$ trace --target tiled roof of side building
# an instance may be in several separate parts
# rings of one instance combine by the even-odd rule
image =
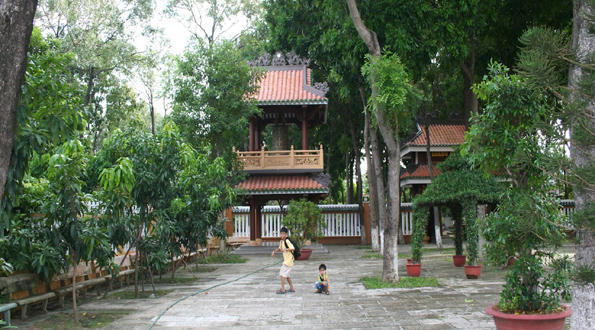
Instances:
[[[269,71],[267,71],[264,77],[260,82],[260,89],[256,97],[258,105],[284,104],[327,104],[328,102],[324,92],[315,88],[310,85],[310,69],[300,66],[295,66],[291,67],[269,67]],[[304,80],[304,74],[308,75]]]
[[[430,177],[428,164],[420,164],[420,165],[413,167],[409,168],[405,171],[402,172],[400,177],[403,178],[428,178]],[[432,169],[434,177],[438,175],[442,172],[434,165],[436,164],[432,164]]]
[[[328,188],[308,175],[252,175],[244,181],[239,183],[237,187],[246,190],[247,193],[286,193],[327,192]]]
[[[429,126],[430,139],[431,145],[435,146],[442,145],[461,145],[464,141],[466,129],[465,125],[433,124]],[[419,130],[416,135],[404,144],[406,146],[424,146],[427,144],[427,140],[424,125],[419,125]]]

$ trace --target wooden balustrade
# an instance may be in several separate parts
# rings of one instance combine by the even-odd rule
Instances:
[[[234,147],[233,151],[237,154],[239,160],[244,164],[244,171],[255,172],[259,172],[271,170],[318,171],[322,171],[324,166],[323,157],[323,147],[321,145],[319,150],[294,150],[293,146],[288,150],[265,151],[264,148],[259,151],[236,151]]]

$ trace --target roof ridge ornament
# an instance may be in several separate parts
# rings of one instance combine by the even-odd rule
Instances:
[[[247,64],[251,66],[284,66],[291,65],[293,66],[298,65],[302,65],[308,67],[311,61],[310,59],[305,59],[300,57],[293,51],[289,52],[284,55],[283,53],[279,51],[272,55],[266,52],[261,56],[257,59],[253,61],[247,61]]]

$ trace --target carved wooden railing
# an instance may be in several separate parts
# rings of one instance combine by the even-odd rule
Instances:
[[[320,150],[294,150],[293,146],[288,150],[265,151],[264,148],[259,151],[239,151],[233,150],[237,155],[239,160],[243,163],[245,171],[281,170],[323,170],[323,148],[320,144]]]

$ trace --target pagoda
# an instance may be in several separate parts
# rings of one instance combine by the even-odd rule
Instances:
[[[329,86],[325,83],[311,84],[310,60],[303,59],[292,53],[285,54],[278,53],[274,55],[266,54],[248,65],[262,67],[266,72],[259,84],[261,89],[255,97],[261,113],[250,118],[249,123],[249,139],[247,151],[235,151],[248,177],[238,184],[246,204],[250,206],[250,245],[259,245],[262,241],[261,208],[270,201],[277,201],[281,207],[290,201],[305,198],[316,203],[328,195],[330,182],[328,175],[324,173],[323,146],[319,145],[317,149],[311,149],[308,140],[308,130],[327,121],[328,100],[325,96]],[[289,143],[289,129],[290,125],[296,125],[301,131],[301,144],[299,149]],[[263,138],[263,131],[268,125],[272,125],[272,145],[266,145]]]

